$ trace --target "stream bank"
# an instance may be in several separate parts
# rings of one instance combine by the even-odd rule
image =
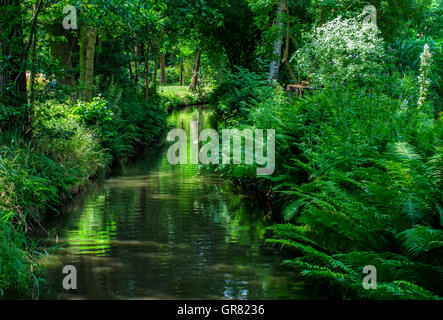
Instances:
[[[226,181],[208,172],[201,173],[197,165],[171,166],[167,160],[165,147],[160,147],[145,158],[117,169],[106,179],[78,198],[72,204],[65,214],[53,219],[48,228],[50,236],[42,240],[49,249],[56,245],[60,247],[39,262],[47,268],[40,291],[40,299],[308,299],[317,298],[294,273],[281,266],[281,260],[285,258],[281,251],[265,244],[264,237],[266,222],[261,209],[254,199],[234,191]],[[195,109],[173,112],[169,118],[169,125],[188,130],[187,125],[192,117],[197,117],[204,128],[210,127],[211,112],[205,109]],[[78,290],[67,291],[62,288],[62,270],[65,265],[75,265],[78,273]]]

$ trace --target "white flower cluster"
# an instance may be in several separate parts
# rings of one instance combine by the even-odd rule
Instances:
[[[339,17],[318,28],[310,35],[306,45],[296,53],[294,58],[303,75],[308,77],[315,86],[333,86],[345,82],[366,82],[370,81],[381,67],[381,60],[384,55],[383,40],[379,35],[380,33],[376,25],[362,22],[360,17],[353,19],[343,19]]]
[[[423,52],[420,57],[421,61],[420,74],[418,79],[420,86],[420,93],[418,103],[419,110],[423,105],[426,99],[427,94],[431,83],[430,79],[430,75],[432,62],[432,55],[429,49],[428,44],[425,44]]]

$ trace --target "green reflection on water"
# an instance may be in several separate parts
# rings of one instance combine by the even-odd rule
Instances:
[[[111,177],[76,201],[66,214],[55,220],[49,230],[52,237],[50,244],[57,242],[64,246],[51,256],[53,263],[47,263],[46,283],[42,288],[42,298],[137,299],[297,299],[309,297],[299,279],[294,279],[293,274],[280,267],[280,262],[283,258],[279,252],[264,245],[263,238],[266,224],[260,209],[251,199],[241,195],[224,181],[208,173],[200,174],[197,165],[169,165],[166,156],[166,148],[151,151],[147,158],[116,170]],[[210,127],[211,112],[201,108],[173,113],[169,119],[169,125],[189,131],[189,120],[198,119],[202,129]],[[78,268],[79,291],[66,293],[61,286],[61,266],[71,264]]]
[[[66,235],[66,241],[68,245],[72,247],[72,250],[76,250],[78,254],[94,254],[98,256],[106,256],[111,246],[111,240],[114,236],[116,231],[116,223],[113,217],[112,212],[108,212],[108,217],[105,221],[103,217],[106,195],[101,195],[96,198],[94,202],[84,208],[78,220],[75,229],[67,230]]]

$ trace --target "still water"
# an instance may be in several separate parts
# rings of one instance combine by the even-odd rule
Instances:
[[[43,239],[47,248],[58,247],[40,260],[46,269],[40,289],[40,299],[308,299],[313,298],[300,279],[295,278],[294,273],[279,265],[284,258],[280,251],[263,243],[266,225],[263,213],[253,199],[240,194],[226,182],[206,172],[201,172],[196,165],[169,165],[166,154],[168,148],[160,148],[152,151],[148,157],[114,171],[112,176],[92,188],[73,202],[64,214],[52,220],[48,227],[49,239]],[[210,126],[211,112],[201,107],[174,113],[168,118],[169,126],[188,129],[190,119],[198,120],[202,129]],[[65,265],[73,265],[77,268],[78,290],[64,291],[62,284],[64,275],[62,271]]]

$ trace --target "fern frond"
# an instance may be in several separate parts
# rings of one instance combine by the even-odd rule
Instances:
[[[436,230],[421,226],[415,228],[407,230],[399,234],[398,237],[402,243],[402,247],[405,254],[409,256],[416,257],[424,253],[441,248],[443,248],[443,232],[439,230]]]

